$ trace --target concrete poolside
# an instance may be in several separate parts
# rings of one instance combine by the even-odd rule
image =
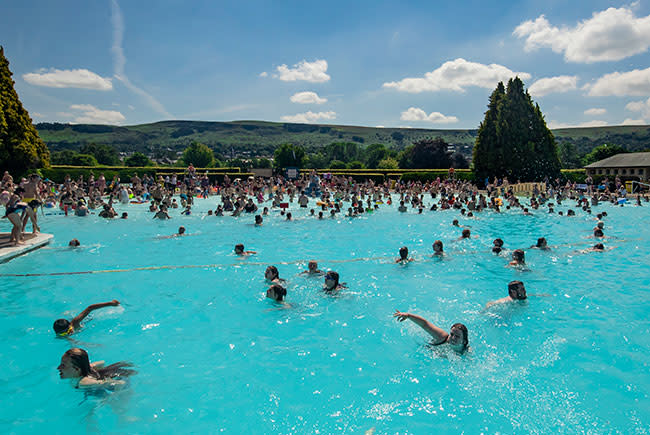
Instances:
[[[53,235],[42,233],[33,234],[29,233],[25,233],[24,236],[25,240],[21,245],[14,246],[9,242],[10,238],[10,233],[0,233],[0,263],[6,262],[18,256],[22,255],[46,245],[53,239]]]

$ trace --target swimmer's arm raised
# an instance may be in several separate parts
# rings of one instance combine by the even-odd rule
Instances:
[[[82,320],[89,315],[91,311],[109,306],[116,306],[121,304],[116,300],[111,300],[113,301],[103,303],[93,304],[89,306],[73,319],[71,323],[75,328],[79,326]]]
[[[105,364],[105,361],[103,360],[99,361],[93,362],[89,365],[94,368],[103,368]]]
[[[399,312],[397,309],[393,316],[395,317],[401,322],[408,319],[415,323],[437,340],[436,341],[441,343],[447,340],[449,334],[420,316],[411,313]]]

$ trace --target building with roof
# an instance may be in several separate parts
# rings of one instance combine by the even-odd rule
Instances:
[[[598,176],[605,177],[618,177],[622,180],[627,181],[637,181],[646,182],[650,180],[650,152],[638,152],[634,153],[621,153],[593,163],[589,165],[585,166],[586,173],[594,178]]]

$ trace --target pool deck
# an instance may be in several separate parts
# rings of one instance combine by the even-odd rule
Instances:
[[[25,233],[24,238],[25,236],[24,244],[13,246],[9,243],[10,237],[10,233],[0,233],[0,263],[4,263],[18,256],[22,255],[46,245],[53,239],[53,235],[42,233],[33,234],[29,233]]]

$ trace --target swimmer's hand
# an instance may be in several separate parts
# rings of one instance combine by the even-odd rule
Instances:
[[[119,306],[120,304],[120,302],[114,299],[115,300],[113,300],[108,303],[112,306]]]
[[[393,317],[397,318],[399,322],[403,322],[405,320],[410,319],[408,318],[412,315],[410,313],[400,312],[398,311],[400,310],[396,310],[396,311],[393,315]]]

